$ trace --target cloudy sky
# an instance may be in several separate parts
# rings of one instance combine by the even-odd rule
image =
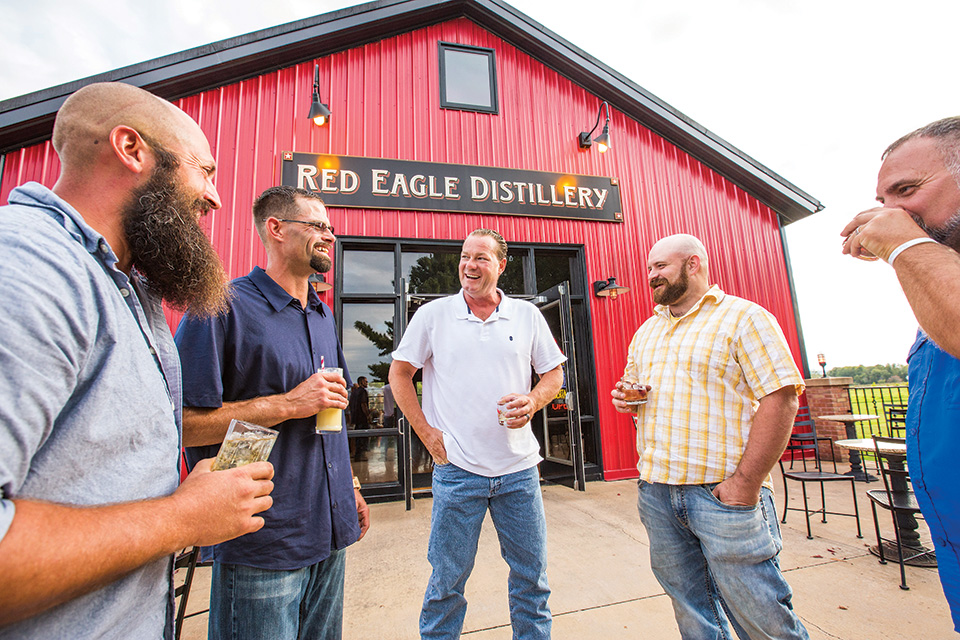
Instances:
[[[816,352],[826,353],[829,366],[903,362],[917,326],[891,269],[883,264],[860,262],[840,255],[839,230],[853,214],[873,206],[879,155],[891,140],[937,118],[960,114],[953,61],[960,4],[954,0],[900,2],[889,0],[686,0],[674,3],[648,0],[596,0],[586,3],[563,0],[512,0],[512,5],[621,73],[825,203],[825,211],[786,228],[810,366],[816,367]],[[349,1],[168,0],[152,3],[130,0],[0,0],[0,21],[4,34],[0,68],[0,100],[208,43],[356,4]]]

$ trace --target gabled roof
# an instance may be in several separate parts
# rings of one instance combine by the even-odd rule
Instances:
[[[380,0],[228,39],[0,102],[0,154],[49,139],[56,112],[70,94],[91,82],[120,81],[142,87],[166,99],[174,100],[418,28],[464,16],[574,81],[724,176],[778,212],[785,223],[794,222],[824,208],[818,200],[593,57],[501,0]]]

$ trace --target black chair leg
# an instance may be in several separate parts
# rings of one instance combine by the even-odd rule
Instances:
[[[810,512],[808,506],[808,501],[805,482],[801,482],[802,491],[803,495],[804,507],[806,523],[807,533],[807,539],[814,539],[811,532],[810,521]]]
[[[824,483],[820,481],[821,503],[822,523],[827,523],[826,515],[825,494]]]
[[[789,500],[787,480],[784,476],[782,479],[784,487],[784,498],[783,502],[784,504],[783,515],[781,521],[784,525],[786,522],[787,514],[789,506]]]
[[[905,574],[905,565],[903,557],[903,550],[899,530],[897,526],[896,513],[895,511],[891,511],[892,516],[897,547],[899,564],[900,565],[901,581],[900,588],[903,590],[910,590],[906,583]]]
[[[850,479],[851,485],[853,502],[855,511],[855,516],[857,524],[858,533],[857,534],[857,538],[861,539],[863,538],[860,520],[859,517],[859,512],[857,500],[856,495],[856,488],[855,483],[852,477]]]
[[[884,554],[883,542],[881,538],[877,516],[875,503],[871,501],[871,506],[873,518],[875,526],[879,558],[879,564],[887,564]]]

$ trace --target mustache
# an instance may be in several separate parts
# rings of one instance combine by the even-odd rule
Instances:
[[[650,288],[654,288],[660,285],[664,285],[669,284],[667,280],[663,278],[657,278],[649,282]]]

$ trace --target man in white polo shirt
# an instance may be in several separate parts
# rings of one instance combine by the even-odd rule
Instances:
[[[474,564],[482,522],[488,508],[499,537],[502,553],[510,568],[508,583],[511,621],[515,638],[533,639],[550,638],[551,616],[547,601],[550,593],[546,576],[546,528],[537,465],[542,459],[530,423],[533,415],[555,397],[563,382],[562,364],[565,360],[538,308],[527,302],[506,297],[496,284],[507,263],[507,244],[495,230],[477,229],[464,241],[458,271],[462,292],[431,302],[418,309],[393,356],[389,377],[395,400],[434,459],[432,524],[428,555],[433,571],[425,595],[420,621],[421,638],[459,638],[466,610],[464,588]],[[423,408],[419,405],[412,377],[423,368]],[[505,403],[505,426],[498,421],[498,403]],[[541,377],[531,391],[531,367]]]

